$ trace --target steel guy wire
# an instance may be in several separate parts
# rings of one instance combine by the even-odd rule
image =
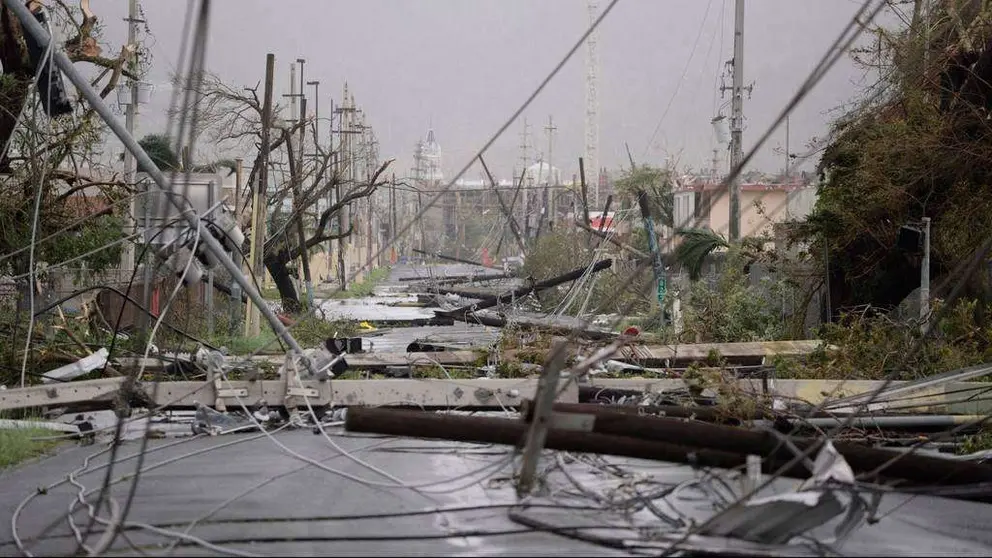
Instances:
[[[663,112],[646,145],[642,158],[646,158],[647,154],[672,106],[673,103],[681,89],[682,84],[685,80],[694,57],[705,27],[709,17],[710,10],[712,6],[712,0],[708,0],[702,20],[700,22],[698,31],[683,69],[680,77],[676,82],[676,87],[665,106]]]

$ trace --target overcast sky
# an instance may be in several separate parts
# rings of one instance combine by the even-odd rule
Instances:
[[[326,113],[332,99],[338,103],[345,80],[379,136],[381,157],[397,159],[396,175],[409,175],[414,144],[432,125],[443,152],[443,166],[448,176],[459,170],[535,88],[585,30],[590,18],[583,0],[214,0],[207,59],[208,69],[235,85],[254,85],[263,78],[266,52],[275,53],[277,93],[289,91],[289,66],[298,58],[306,58],[305,80],[320,80],[320,107]],[[599,28],[599,112],[601,165],[613,168],[626,164],[625,141],[638,162],[662,163],[669,156],[692,168],[707,168],[716,144],[710,121],[726,101],[717,90],[733,45],[733,0],[621,0]],[[745,21],[745,81],[754,84],[753,96],[745,102],[744,150],[766,129],[858,8],[857,0],[748,0]],[[532,138],[539,152],[547,151],[546,125],[550,114],[556,126],[552,158],[567,177],[576,172],[582,154],[585,105],[585,48],[580,50],[524,114],[532,125]],[[148,80],[158,85],[151,104],[142,108],[136,135],[165,130],[170,93],[166,80],[176,68],[187,2],[179,0],[141,0],[150,34],[141,33],[155,60]],[[791,116],[791,151],[800,153],[814,136],[822,136],[837,113],[830,111],[857,95],[864,75],[845,57]],[[523,122],[517,121],[486,155],[497,176],[507,179],[519,156]],[[104,21],[106,42],[116,47],[126,39],[125,0],[93,0],[92,8]],[[774,172],[783,168],[784,128],[754,160],[753,168]],[[466,177],[477,178],[475,168]]]

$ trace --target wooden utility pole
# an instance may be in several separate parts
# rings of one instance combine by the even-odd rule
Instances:
[[[266,237],[266,228],[267,218],[266,197],[268,182],[268,165],[270,142],[270,135],[275,58],[274,54],[268,53],[266,59],[266,65],[262,112],[261,147],[259,158],[260,167],[257,173],[257,182],[253,187],[254,192],[252,208],[252,237],[250,255],[252,270],[260,285],[264,283],[265,272],[263,248]],[[260,333],[260,318],[258,309],[248,300],[246,315],[246,337],[257,337]]]
[[[303,178],[303,149],[305,137],[305,126],[301,125],[300,130],[299,156],[293,184],[293,198],[294,210],[297,214],[296,223],[299,247],[299,252],[305,288],[305,298],[307,302],[307,308],[311,308],[313,303],[313,295],[308,253],[306,247],[306,239],[304,223],[304,212],[301,208],[303,198],[301,190],[301,185]],[[305,120],[307,100],[304,96],[300,101],[300,109],[301,123]]]

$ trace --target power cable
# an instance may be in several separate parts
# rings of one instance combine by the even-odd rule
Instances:
[[[678,94],[687,75],[692,61],[694,57],[712,6],[712,0],[708,0],[703,17],[701,21],[693,44],[688,57],[672,94],[668,100],[660,118],[655,127],[648,141],[642,154],[642,159],[646,158],[651,146],[653,143]]]

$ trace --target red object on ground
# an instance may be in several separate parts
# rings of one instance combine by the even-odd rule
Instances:
[[[488,248],[482,248],[482,261],[484,266],[488,267],[493,265],[493,262],[488,250]]]
[[[278,312],[277,317],[283,325],[288,327],[294,325],[294,320],[287,315]]]
[[[633,326],[630,326],[623,331],[623,335],[633,337],[639,335],[639,329]]]

